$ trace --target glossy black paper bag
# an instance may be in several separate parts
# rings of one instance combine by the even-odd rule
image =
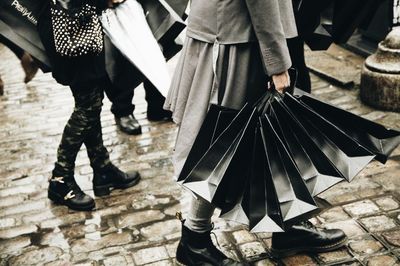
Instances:
[[[183,181],[190,173],[194,167],[208,150],[215,139],[217,139],[222,132],[232,121],[236,115],[237,115],[238,111],[217,105],[212,104],[210,108],[198,133],[183,167],[179,176],[178,181]]]
[[[286,93],[283,102],[291,111],[296,120],[300,122],[306,130],[308,134],[312,137],[314,142],[317,143],[325,154],[346,179],[350,181],[374,158],[374,155],[345,133],[339,128],[325,119],[316,112],[307,107],[292,96]]]
[[[222,179],[226,177],[229,178],[231,172],[234,178],[244,176],[236,172],[245,169],[237,163],[246,164],[246,160],[242,160],[247,157],[246,151],[248,151],[250,146],[246,141],[251,134],[249,133],[256,118],[256,110],[246,105],[240,111],[226,129],[215,141],[212,145],[202,157],[183,182],[183,185],[207,201],[212,202]]]
[[[344,180],[344,178],[336,168],[332,164],[318,147],[312,140],[304,129],[288,115],[285,112],[279,104],[273,102],[270,117],[271,122],[284,143],[296,164],[296,165],[312,196],[316,196],[332,186]]]
[[[387,161],[388,157],[400,143],[400,131],[389,129],[379,124],[356,115],[352,113],[319,100],[313,96],[296,90],[295,93],[301,102],[313,109],[316,112],[340,128],[350,136],[376,155],[375,159],[383,163]]]

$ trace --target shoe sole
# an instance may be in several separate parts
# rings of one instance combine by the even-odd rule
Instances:
[[[141,178],[142,177],[138,174],[137,178],[128,183],[125,184],[115,185],[112,183],[106,185],[98,186],[94,186],[93,191],[94,189],[94,195],[98,197],[106,196],[110,195],[111,191],[111,189],[124,189],[132,187],[138,184]]]
[[[95,203],[90,204],[88,205],[80,206],[76,206],[71,204],[66,201],[61,197],[57,194],[50,191],[48,191],[48,197],[53,203],[66,206],[71,209],[73,210],[80,211],[90,211],[94,209],[95,207]]]
[[[347,237],[342,240],[336,243],[330,245],[319,247],[305,247],[289,249],[279,250],[272,248],[270,249],[271,255],[275,258],[281,258],[290,256],[305,252],[316,253],[326,252],[336,250],[347,244],[348,239]]]
[[[136,130],[128,131],[129,130],[124,130],[122,127],[118,126],[118,129],[122,132],[129,135],[138,135],[142,134],[142,129],[140,128]]]

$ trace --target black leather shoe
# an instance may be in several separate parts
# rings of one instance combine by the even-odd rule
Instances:
[[[194,232],[189,229],[182,224],[182,236],[177,248],[176,260],[180,263],[185,265],[192,266],[236,266],[249,265],[247,264],[238,262],[233,260],[229,258],[225,255],[213,245],[210,234],[210,231],[204,233],[200,233]]]
[[[75,181],[74,177],[52,177],[49,181],[48,194],[48,198],[54,202],[63,205],[67,206],[71,209],[79,211],[90,211],[95,207],[95,203],[93,199],[82,191]]]
[[[308,221],[292,227],[285,232],[281,233],[272,233],[272,243],[271,252],[273,256],[279,258],[296,254],[302,252],[325,252],[335,250],[345,245],[347,241],[347,237],[343,231],[338,229],[318,229],[310,222]]]
[[[157,108],[148,108],[147,111],[147,119],[150,121],[172,121],[172,112],[170,111],[164,110],[161,106]]]
[[[138,172],[134,171],[127,173],[122,171],[112,164],[107,166],[100,170],[94,170],[93,186],[95,196],[105,196],[110,194],[111,187],[112,188],[122,189],[131,187],[137,184],[140,180],[140,176]]]
[[[133,114],[130,115],[122,117],[115,117],[115,120],[118,127],[121,131],[127,134],[132,135],[138,135],[142,133],[142,129],[141,126]]]

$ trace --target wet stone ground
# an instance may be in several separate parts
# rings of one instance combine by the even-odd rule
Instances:
[[[23,83],[23,73],[17,60],[6,48],[0,45],[0,72],[5,82],[5,94],[0,100],[0,265],[86,265],[174,265],[175,250],[180,234],[180,223],[175,217],[175,212],[187,208],[188,197],[172,179],[171,155],[177,128],[173,123],[152,123],[146,120],[144,94],[142,89],[138,90],[134,100],[137,105],[135,114],[143,126],[143,134],[139,136],[127,136],[117,131],[108,99],[104,101],[102,118],[105,143],[109,149],[114,163],[125,170],[138,169],[144,178],[138,186],[125,190],[116,190],[108,197],[96,198],[96,210],[91,212],[75,212],[53,204],[47,198],[47,183],[56,155],[56,150],[64,126],[71,112],[73,101],[68,89],[56,84],[49,74],[40,73],[28,86]],[[312,220],[318,226],[328,228],[342,228],[348,235],[350,240],[347,246],[338,251],[321,254],[303,254],[276,261],[269,257],[270,234],[251,234],[243,227],[215,219],[215,231],[220,247],[233,257],[260,265],[357,265],[382,266],[399,265],[400,249],[400,148],[384,166],[373,161],[352,183],[342,183],[320,196],[330,204],[321,214]],[[335,87],[313,75],[314,93],[323,99],[352,112],[394,128],[400,128],[399,114],[374,110],[360,103],[357,90],[346,90]],[[77,180],[82,189],[93,196],[91,184],[92,172],[85,152],[81,151],[78,157],[76,171]]]

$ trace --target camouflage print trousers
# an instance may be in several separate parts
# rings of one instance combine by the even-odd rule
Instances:
[[[104,83],[87,87],[71,87],[75,102],[75,106],[70,118],[65,127],[57,154],[57,160],[53,174],[58,176],[73,175],[75,166],[75,161],[82,144],[85,144],[92,168],[99,169],[110,163],[109,154],[103,143],[100,116],[102,105],[102,101],[104,97]]]

